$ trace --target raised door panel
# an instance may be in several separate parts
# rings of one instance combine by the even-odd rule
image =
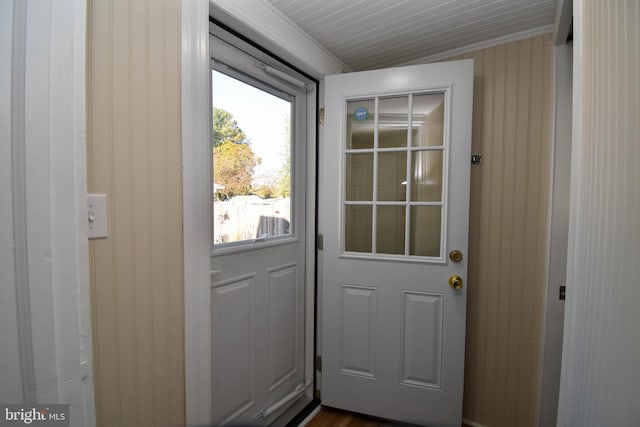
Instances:
[[[409,385],[436,388],[441,388],[442,366],[443,305],[443,295],[404,291],[403,295],[402,332],[402,383]]]
[[[233,279],[214,285],[211,296],[212,318],[212,383],[213,405],[218,415],[214,420],[216,424],[230,421],[247,410],[254,402],[253,360],[255,339],[254,322],[254,275]]]
[[[270,269],[268,282],[269,292],[268,334],[269,376],[269,393],[276,388],[297,372],[298,368],[297,363],[298,357],[299,340],[297,332],[299,319],[297,315],[299,308],[296,283],[298,272],[297,264]]]
[[[375,358],[376,344],[375,340],[376,308],[376,301],[377,297],[375,288],[359,287],[348,285],[342,285],[341,302],[341,319],[340,324],[341,336],[341,356],[342,364],[340,372],[353,375],[375,378]]]

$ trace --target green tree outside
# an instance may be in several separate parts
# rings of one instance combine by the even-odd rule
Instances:
[[[213,152],[213,166],[214,183],[225,187],[216,189],[215,196],[219,199],[229,199],[235,196],[255,194],[263,198],[290,198],[291,162],[290,139],[290,124],[288,118],[284,124],[286,138],[283,142],[281,154],[282,163],[279,171],[273,171],[271,176],[262,179],[263,183],[255,188],[253,184],[255,167],[262,163],[260,157],[256,156],[252,149],[250,140],[240,127],[232,114],[225,110],[213,107],[213,130],[212,134]]]
[[[220,199],[227,199],[239,195],[253,194],[252,182],[255,167],[260,164],[260,158],[256,156],[250,146],[250,141],[240,128],[237,122],[230,113],[222,109],[213,108],[213,169],[214,183],[225,187],[216,190],[215,195]]]
[[[230,142],[240,144],[250,145],[250,141],[244,132],[240,128],[236,120],[234,119],[232,114],[223,109],[213,107],[213,131],[212,136],[214,148],[225,142]]]

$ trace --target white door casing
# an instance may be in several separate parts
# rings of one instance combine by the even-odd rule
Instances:
[[[36,404],[69,404],[69,426],[95,426],[93,385],[87,230],[86,145],[86,83],[87,3],[81,0],[58,2],[28,2],[13,0],[0,4],[0,51],[4,59],[0,69],[0,87],[3,94],[0,104],[0,197],[3,201],[0,210],[0,270],[3,274],[0,288],[0,404],[22,404],[26,413]]]
[[[473,62],[466,60],[327,76],[325,82],[325,134],[322,155],[320,214],[320,231],[324,236],[322,259],[322,402],[326,405],[395,420],[433,426],[461,426],[464,359],[468,230]],[[376,222],[393,209],[403,214],[396,216],[411,224],[411,215],[420,209],[412,199],[410,183],[406,199],[391,202],[379,201],[377,193],[388,178],[377,164],[395,148],[378,147],[379,133],[375,133],[375,144],[371,149],[355,150],[345,142],[349,126],[347,117],[359,102],[367,105],[377,127],[389,119],[375,113],[383,101],[392,97],[406,97],[410,108],[414,99],[423,94],[444,94],[443,143],[433,151],[442,153],[442,196],[438,203],[421,203],[441,208],[440,249],[425,256],[414,256],[412,239],[418,240],[411,225],[398,224],[406,231],[406,239],[396,252],[376,254],[376,246],[389,237],[385,227],[376,228]],[[370,201],[352,202],[345,185],[347,167],[360,167],[352,160],[359,156],[372,165],[372,195]],[[361,250],[361,244],[346,243],[344,232],[350,226],[362,227],[371,229],[370,250]],[[411,141],[398,158],[421,157]],[[461,290],[453,290],[448,281],[451,275],[459,275],[465,283]],[[462,262],[454,263],[447,257],[454,248],[463,253]],[[354,213],[370,212],[371,218],[359,216],[353,221]],[[412,171],[412,160],[407,159],[407,170]],[[402,185],[413,179],[410,172]],[[419,131],[407,133],[417,139]]]

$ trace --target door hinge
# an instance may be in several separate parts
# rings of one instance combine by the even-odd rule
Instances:
[[[320,125],[324,124],[325,111],[324,107],[323,107],[319,109],[318,116],[318,122]]]
[[[317,249],[319,250],[323,250],[323,236],[322,234],[318,234],[317,237]]]
[[[318,372],[322,372],[322,357],[320,356],[316,356],[316,369]]]
[[[566,298],[566,286],[562,285],[563,286],[559,286],[559,300],[565,300]]]

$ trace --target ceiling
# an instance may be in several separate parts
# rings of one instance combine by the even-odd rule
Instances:
[[[353,71],[381,68],[408,63],[472,45],[517,34],[550,32],[556,14],[557,0],[267,0],[292,22],[318,42]]]

